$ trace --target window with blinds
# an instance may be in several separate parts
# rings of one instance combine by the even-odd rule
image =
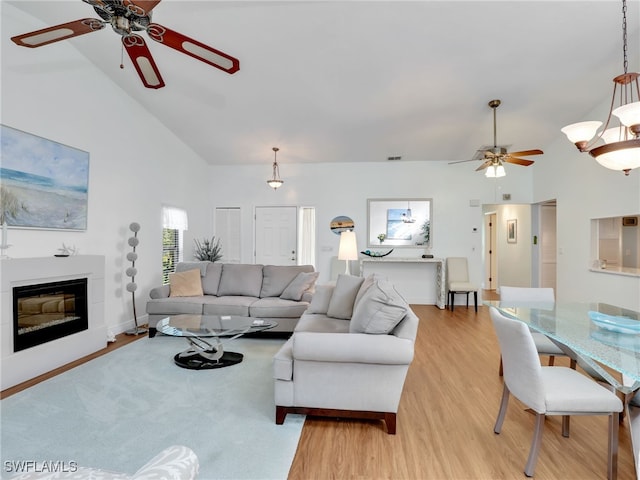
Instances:
[[[163,228],[162,251],[162,272],[163,284],[169,284],[169,274],[175,272],[176,265],[180,258],[180,238],[179,229]]]
[[[163,284],[169,284],[169,274],[175,272],[176,266],[183,256],[182,247],[183,231],[187,230],[188,226],[188,220],[186,211],[180,208],[171,206],[162,206],[162,221],[163,227],[162,236],[162,270]]]

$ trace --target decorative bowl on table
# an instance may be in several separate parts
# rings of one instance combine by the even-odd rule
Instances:
[[[361,253],[370,257],[383,257],[389,255],[392,251],[393,253],[393,249],[392,249],[385,253],[367,250],[360,252]]]
[[[590,333],[590,338],[602,343],[618,348],[622,348],[636,352],[640,347],[640,336],[631,334],[621,335],[615,332],[598,328]]]
[[[640,334],[640,321],[628,317],[609,315],[594,311],[589,311],[588,314],[592,322],[599,327],[603,329],[619,333],[632,334]]]

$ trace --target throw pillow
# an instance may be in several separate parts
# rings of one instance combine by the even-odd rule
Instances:
[[[200,268],[186,271],[169,274],[170,293],[170,297],[203,296]]]
[[[317,285],[311,301],[305,313],[327,314],[330,302],[335,286],[326,284],[328,285]]]
[[[319,273],[317,272],[300,272],[289,284],[284,290],[279,298],[291,300],[300,301],[304,293],[314,285]]]
[[[377,273],[372,273],[365,278],[356,296],[354,303],[354,309],[360,301],[360,300],[366,292],[374,283],[376,281],[380,279],[385,279],[387,278]]]
[[[404,317],[409,307],[407,303],[395,289],[390,282],[383,280],[378,280],[366,291],[355,308],[350,324],[350,333],[356,333],[379,334],[389,334]]]
[[[337,279],[335,288],[332,295],[327,312],[327,316],[340,319],[350,319],[352,315],[355,298],[362,284],[364,279],[361,277],[340,274]]]
[[[296,277],[301,272],[314,272],[314,267],[310,265],[305,265],[301,266],[295,265],[265,265],[263,268],[263,274],[262,285],[260,294],[260,298],[271,297],[279,297],[285,289]]]

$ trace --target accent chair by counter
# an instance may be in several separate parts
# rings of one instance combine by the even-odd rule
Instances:
[[[452,312],[454,308],[455,298],[455,294],[462,293],[466,294],[466,302],[467,308],[469,303],[469,293],[473,292],[474,296],[474,304],[476,314],[478,310],[477,298],[478,290],[478,286],[470,282],[469,277],[467,257],[448,257],[446,260],[446,274],[447,296],[447,301]]]

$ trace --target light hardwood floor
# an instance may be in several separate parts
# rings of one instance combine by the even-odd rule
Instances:
[[[413,309],[420,318],[414,361],[410,367],[398,415],[397,435],[388,435],[381,422],[371,421],[307,418],[289,475],[289,480],[362,479],[524,479],[523,469],[528,455],[533,429],[533,417],[512,397],[501,435],[494,435],[493,428],[502,390],[502,379],[498,376],[499,350],[486,306],[480,306],[477,315],[472,308],[456,307],[454,312],[439,309],[434,306],[414,305]],[[562,438],[560,418],[549,418],[546,422],[542,446],[536,470],[535,479],[606,479],[607,423],[605,417],[573,417],[571,425],[571,438]],[[635,479],[628,428],[624,423],[620,429],[619,480]],[[136,339],[125,335],[119,335],[117,341],[102,351],[26,383],[1,392],[2,398]],[[564,359],[556,359],[556,364],[564,365]]]
[[[523,472],[532,438],[534,417],[512,396],[501,435],[492,433],[502,391],[502,379],[498,376],[499,349],[486,306],[481,306],[477,315],[471,308],[456,307],[453,312],[430,306],[413,305],[413,309],[421,319],[415,349],[415,358],[409,370],[398,414],[397,435],[387,435],[381,422],[307,418],[289,476],[290,480],[313,479],[525,479]],[[605,417],[572,417],[570,438],[562,438],[560,417],[550,417],[546,421],[541,451],[535,473],[535,479],[605,479],[607,468],[607,421]],[[635,475],[627,426],[623,424],[620,429],[619,480],[635,479]],[[556,365],[565,365],[563,359],[556,359]]]

